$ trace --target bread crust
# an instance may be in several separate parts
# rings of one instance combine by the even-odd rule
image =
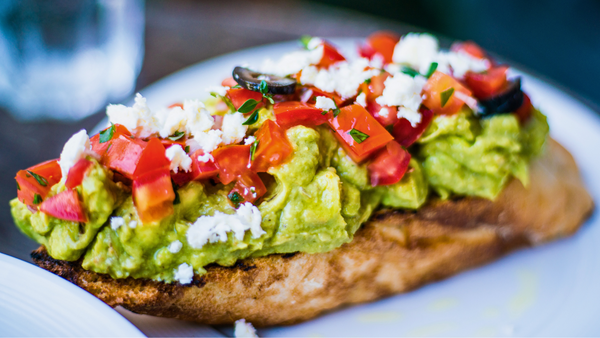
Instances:
[[[572,156],[560,144],[550,140],[546,154],[531,163],[531,182],[527,189],[517,180],[512,180],[495,201],[469,197],[448,201],[432,200],[417,211],[380,210],[355,235],[353,241],[328,253],[272,255],[240,261],[234,267],[208,266],[206,275],[194,277],[193,284],[165,283],[141,279],[113,279],[109,276],[83,270],[79,262],[58,261],[51,258],[42,246],[31,254],[36,264],[80,286],[111,306],[121,306],[138,313],[189,320],[212,325],[231,324],[242,317],[257,326],[286,325],[307,320],[338,307],[371,301],[394,294],[405,292],[491,261],[516,248],[536,245],[573,234],[593,211],[593,201],[583,184]]]

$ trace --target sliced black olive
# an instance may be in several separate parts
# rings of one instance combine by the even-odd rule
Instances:
[[[246,68],[240,67],[239,66],[234,68],[233,73],[233,77],[238,84],[242,87],[254,91],[261,92],[260,84],[264,80],[267,85],[267,89],[266,93],[271,94],[290,94],[294,93],[297,81],[290,78],[281,77],[273,75],[264,74],[252,71]]]
[[[521,78],[519,77],[510,83],[508,87],[502,92],[492,97],[480,100],[479,103],[481,107],[481,115],[486,116],[490,116],[496,114],[501,114],[514,112],[523,104],[524,95],[521,89]]]

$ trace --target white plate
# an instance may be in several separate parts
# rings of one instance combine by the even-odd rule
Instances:
[[[388,298],[374,303],[361,305],[334,312],[300,325],[259,330],[260,336],[495,336],[526,335],[555,336],[600,335],[600,225],[597,212],[575,236],[537,248],[521,250],[495,262],[438,283],[432,284],[413,292]],[[600,165],[600,118],[590,109],[569,95],[553,86],[526,74],[514,72],[523,75],[523,86],[535,105],[548,115],[552,136],[572,152],[580,167],[586,184],[596,201],[600,201],[600,177],[596,174]],[[222,79],[230,75],[234,66],[246,63],[257,64],[267,55],[273,58],[297,47],[297,42],[286,42],[239,51],[203,62],[180,71],[152,85],[141,91],[151,107],[163,107],[185,99],[206,97],[205,88],[210,85],[218,85]],[[353,52],[359,39],[335,39],[335,43],[347,52]]]
[[[145,337],[138,329],[110,307],[84,290],[53,274],[31,264],[0,253],[0,336],[13,337],[23,336],[40,337]]]

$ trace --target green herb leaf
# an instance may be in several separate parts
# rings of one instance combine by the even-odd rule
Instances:
[[[48,182],[47,181],[45,178],[29,170],[27,170],[28,173],[33,176],[40,185],[46,187]]]
[[[181,139],[185,134],[185,132],[181,131],[177,131],[172,135],[168,137],[170,140],[175,141]]]
[[[353,128],[348,134],[350,134],[355,141],[360,144],[360,143],[364,142],[370,136],[358,130]]]
[[[265,98],[272,104],[274,104],[274,101],[271,95],[264,95]]]
[[[234,191],[228,195],[228,197],[233,204],[234,204],[235,208],[238,208],[240,204],[240,203],[244,201],[244,199],[238,192]]]
[[[259,141],[261,140],[256,139],[252,144],[250,150],[251,157],[251,161],[255,160],[254,159],[256,150],[259,144]]]
[[[174,200],[173,201],[173,205],[176,205],[181,203],[179,194],[178,193],[176,184],[172,181],[172,186],[175,196]]]
[[[259,117],[258,110],[255,110],[246,121],[241,124],[243,125],[251,125],[257,122]]]
[[[340,110],[341,109],[337,108],[333,110],[333,116],[336,117],[340,114]]]
[[[405,66],[404,65],[401,69],[401,72],[414,78],[415,76],[420,75],[420,73],[412,68]]]
[[[302,35],[299,40],[302,45],[305,49],[308,49],[308,45],[310,42],[312,38],[311,36],[307,35]]]
[[[230,88],[235,89],[241,89],[242,87],[238,84],[237,84],[232,87]]]
[[[327,111],[323,111],[322,110],[321,115],[325,115],[329,112]]]
[[[443,108],[447,103],[453,94],[454,92],[454,87],[452,87],[448,89],[442,92],[441,92],[440,96],[441,100],[441,107]]]
[[[42,199],[40,195],[38,194],[34,194],[33,203],[34,204],[38,204],[42,202]]]
[[[17,190],[20,191],[21,190],[20,186],[18,182],[16,182],[17,186]]]
[[[391,134],[393,133],[394,125],[395,124],[391,124],[385,127],[385,129]]]
[[[268,85],[266,81],[265,80],[261,80],[259,87],[260,92],[263,94],[263,95],[268,93]]]
[[[243,103],[238,109],[239,112],[243,114],[245,114],[250,112],[253,110],[254,110],[258,103],[259,102],[253,99],[249,99]]]
[[[373,79],[369,78],[365,80],[364,83],[369,84],[370,84],[372,80]]]
[[[115,129],[115,125],[111,123],[111,127],[104,130],[99,133],[99,143],[103,143],[107,142],[111,140],[114,134]]]
[[[185,150],[186,153],[189,153],[190,149],[190,146],[185,146],[184,150]]]
[[[436,70],[438,66],[438,63],[436,62],[432,62],[428,71],[425,76],[426,78],[430,78],[431,76]]]
[[[218,98],[226,104],[230,110],[230,112],[234,112],[236,111],[235,107],[229,99],[229,98],[226,97],[218,94],[219,93],[214,92],[210,92],[210,95],[216,98]],[[242,88],[238,86],[240,85],[237,86],[240,88]]]
[[[107,147],[106,151],[107,153],[110,149],[112,145],[112,143],[109,143],[108,147]]]

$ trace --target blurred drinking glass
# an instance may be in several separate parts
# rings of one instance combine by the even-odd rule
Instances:
[[[0,0],[0,104],[6,107],[10,113],[21,120],[50,119],[77,120],[96,112],[109,101],[119,101],[131,93],[135,86],[135,81],[139,73],[143,56],[144,18],[144,0]]]

